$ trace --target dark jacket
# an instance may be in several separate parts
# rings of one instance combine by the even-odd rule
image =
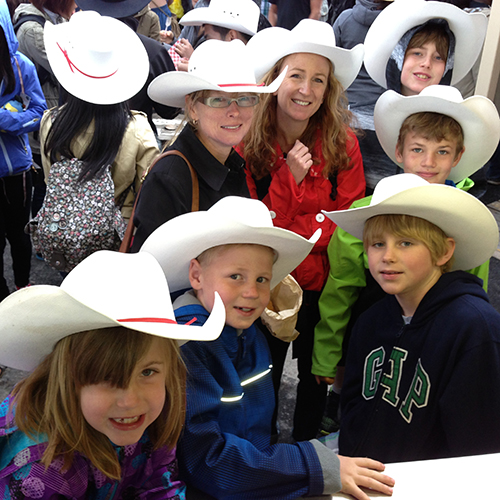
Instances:
[[[192,183],[189,169],[183,159],[177,156],[168,156],[157,163],[145,179],[139,198],[134,219],[134,223],[137,229],[131,251],[138,251],[147,237],[156,229],[165,222],[177,216],[191,211],[192,193]],[[236,152],[232,151],[225,165],[221,164],[205,147],[197,137],[190,126],[185,127],[169,150],[178,150],[184,154],[196,171],[199,182],[199,210],[207,210],[218,201],[228,195],[250,197],[246,182],[243,160]]]
[[[444,274],[423,298],[409,324],[404,325],[399,304],[394,296],[387,296],[364,313],[357,322],[350,342],[341,402],[342,416],[340,435],[340,455],[366,456],[386,462],[409,461],[500,452],[500,428],[498,421],[500,410],[500,314],[491,306],[478,278],[462,270]]]
[[[175,71],[175,67],[166,47],[161,43],[146,36],[138,34],[147,52],[150,64],[148,77],[142,89],[133,97],[129,101],[130,109],[141,111],[145,113],[154,132],[157,131],[152,119],[153,111],[165,119],[172,119],[178,114],[179,109],[163,105],[153,101],[148,95],[147,90],[150,83],[158,76],[166,72]]]

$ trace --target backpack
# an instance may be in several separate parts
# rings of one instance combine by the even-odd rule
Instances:
[[[100,250],[118,250],[125,231],[126,225],[119,208],[115,205],[114,192],[114,185],[111,175],[111,168],[109,164],[103,174],[83,182],[77,182],[82,168],[82,161],[75,158],[70,160],[63,158],[51,166],[47,184],[47,190],[43,205],[35,217],[26,225],[26,232],[31,235],[33,245],[36,252],[41,254],[47,263],[56,270],[67,273],[93,252]]]

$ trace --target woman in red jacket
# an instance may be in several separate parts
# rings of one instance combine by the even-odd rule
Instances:
[[[361,156],[357,139],[349,127],[351,119],[344,93],[359,71],[364,53],[362,44],[348,50],[336,47],[332,27],[326,23],[305,19],[290,31],[280,28],[270,28],[256,34],[247,46],[254,53],[257,79],[265,75],[264,82],[270,82],[288,65],[287,76],[276,93],[265,96],[255,113],[253,123],[242,148],[247,167],[247,180],[251,196],[262,200],[276,215],[274,221],[275,225],[307,237],[320,227],[323,235],[309,255],[293,274],[304,291],[303,305],[300,311],[297,326],[300,335],[294,342],[293,356],[298,358],[299,378],[293,436],[298,441],[316,437],[324,406],[326,383],[318,384],[311,372],[311,362],[314,328],[319,319],[318,300],[329,270],[326,247],[336,226],[320,211],[347,209],[353,201],[365,195],[365,181]],[[277,395],[288,344],[268,335],[273,360],[275,389]]]

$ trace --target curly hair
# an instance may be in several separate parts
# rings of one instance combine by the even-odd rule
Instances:
[[[329,74],[323,102],[317,111],[309,120],[306,130],[299,139],[309,150],[313,156],[313,163],[320,163],[319,152],[314,148],[319,130],[321,138],[322,154],[326,165],[323,171],[324,178],[334,177],[339,171],[352,169],[346,146],[347,142],[353,139],[348,136],[349,125],[352,120],[352,115],[348,108],[347,100],[340,82],[335,78],[333,65],[328,60],[331,70]],[[278,127],[277,118],[277,96],[273,94],[263,94],[255,112],[250,130],[244,141],[244,155],[247,165],[255,177],[259,179],[267,175],[273,168],[273,159],[276,155],[276,140]],[[285,65],[286,56],[276,63],[272,69],[265,75],[264,82],[267,86],[278,76]]]

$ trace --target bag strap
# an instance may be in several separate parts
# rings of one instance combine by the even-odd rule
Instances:
[[[19,77],[21,86],[21,90],[24,95],[25,93],[24,85],[23,81],[22,74],[19,63],[16,57],[14,55],[15,62],[16,64]]]
[[[184,154],[176,150],[169,150],[156,157],[147,170],[143,177],[143,181],[157,163],[160,160],[167,156],[173,155],[180,156],[186,163],[190,171],[192,183],[192,198],[191,211],[195,212],[199,210],[199,182],[196,172]],[[137,204],[142,187],[142,183],[136,197],[129,222],[128,222],[125,234],[120,247],[119,252],[128,253],[130,249],[132,241],[134,230],[135,229],[133,221]]]

